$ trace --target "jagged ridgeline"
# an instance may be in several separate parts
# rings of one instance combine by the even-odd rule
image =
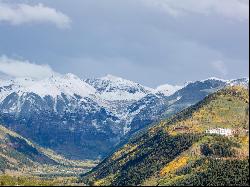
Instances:
[[[249,90],[239,86],[234,86],[226,88],[208,96],[204,100],[168,119],[163,120],[146,131],[139,134],[128,143],[112,154],[90,172],[82,176],[81,180],[90,185],[171,185],[248,185],[249,171],[249,136],[248,132],[249,128]]]

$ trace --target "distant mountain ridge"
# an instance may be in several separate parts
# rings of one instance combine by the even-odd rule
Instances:
[[[125,135],[129,136],[141,129],[163,117],[169,116],[199,101],[209,94],[229,84],[242,84],[247,85],[248,79],[243,79],[228,81],[214,79],[210,79],[203,81],[192,82],[183,86],[175,86],[165,85],[155,89],[149,88],[134,82],[110,75],[100,78],[83,80],[72,74],[55,75],[43,80],[34,80],[30,78],[20,78],[12,80],[0,81],[0,121],[7,127],[19,133],[23,136],[32,140],[40,145],[50,148],[70,158],[85,159],[103,157],[111,151],[114,146],[118,144]]]

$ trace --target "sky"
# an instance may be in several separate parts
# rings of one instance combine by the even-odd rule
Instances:
[[[182,84],[187,81],[199,80],[214,77],[229,79],[244,77],[249,77],[249,0],[101,0],[10,0],[0,0],[0,74],[4,76],[21,77],[29,76],[34,78],[41,79],[56,73],[73,73],[82,78],[101,77],[110,74],[138,82],[147,86],[155,87],[161,84]]]

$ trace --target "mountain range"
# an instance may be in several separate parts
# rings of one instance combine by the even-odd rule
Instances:
[[[135,133],[162,119],[170,116],[200,101],[210,94],[229,85],[241,85],[248,87],[249,79],[223,80],[215,78],[210,78],[205,80],[186,83],[182,86],[163,85],[153,89],[134,82],[110,75],[101,78],[87,79],[83,80],[72,74],[56,75],[42,80],[35,80],[31,78],[19,78],[11,80],[0,80],[0,123],[9,129],[34,142],[40,146],[51,149],[67,158],[76,159],[99,159],[103,158],[108,154],[125,139],[129,138]]]

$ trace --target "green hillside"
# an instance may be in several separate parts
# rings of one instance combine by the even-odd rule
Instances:
[[[41,152],[30,142],[17,134],[9,130],[2,126],[0,126],[0,170],[3,172],[8,169],[9,170],[17,170],[17,169],[25,166],[30,167],[35,164],[48,164],[55,165],[58,163],[57,162]]]
[[[225,88],[205,98],[204,100],[172,117],[154,125],[148,130],[139,134],[135,137],[127,144],[112,154],[89,173],[82,176],[82,181],[90,185],[184,185],[248,185],[249,171],[248,163],[249,153],[249,95],[248,90],[242,87],[237,86]],[[209,134],[210,130],[218,131],[220,127],[224,131],[228,132],[228,136],[220,134]]]
[[[62,177],[74,177],[83,172],[85,172],[92,168],[96,165],[96,162],[88,160],[83,161],[71,160],[66,159],[59,155],[48,149],[43,148],[33,143],[14,132],[0,125],[0,181],[4,180],[11,176],[15,177],[18,176],[25,176],[30,177],[35,176],[47,179],[47,178]]]

